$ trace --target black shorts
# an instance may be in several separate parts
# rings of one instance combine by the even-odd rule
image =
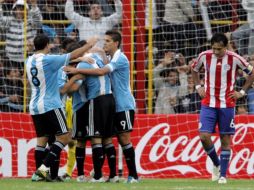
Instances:
[[[87,133],[88,129],[88,125],[89,109],[89,102],[86,102],[82,107],[75,112],[74,111],[72,120],[73,122],[72,137],[73,139],[82,140],[86,139],[88,135]]]
[[[114,123],[115,126],[118,134],[121,133],[131,131],[133,130],[134,119],[135,115],[135,111],[133,110],[127,110],[129,111],[118,112],[115,114]]]
[[[63,110],[60,108],[56,109],[55,109],[42,114],[34,115],[32,115],[32,119],[34,124],[37,136],[38,137],[48,137],[52,135],[60,135],[64,134],[68,132],[67,124],[66,123],[66,119]]]
[[[112,94],[107,94],[109,95],[102,95],[94,99],[90,100],[89,105],[89,126],[88,135],[91,137],[101,137],[99,138],[111,137],[115,135],[116,133],[113,123],[114,119],[115,109],[115,103],[114,98]]]

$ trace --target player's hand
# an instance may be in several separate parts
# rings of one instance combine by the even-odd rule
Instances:
[[[87,40],[87,45],[88,43],[91,47],[95,45],[100,39],[100,37],[98,36],[94,36],[92,37]]]
[[[66,66],[62,69],[67,73],[65,74],[78,74],[78,72],[76,68],[68,66]]]
[[[9,97],[9,101],[12,102],[19,102],[19,98],[20,99],[18,95],[14,94],[16,95],[10,95]]]
[[[86,62],[90,64],[94,64],[95,62],[96,61],[92,58],[88,56],[82,56],[84,57],[80,57],[75,60],[78,60],[78,62]]]
[[[77,74],[73,76],[74,78],[74,80],[79,80],[84,78],[84,75],[80,74]]]
[[[0,0],[0,4],[1,4],[6,0]]]
[[[205,97],[205,88],[203,87],[201,87],[197,89],[198,94],[199,94],[202,99]]]
[[[238,99],[243,97],[244,95],[237,91],[235,91],[229,94],[229,96],[230,98],[238,100],[236,99]]]

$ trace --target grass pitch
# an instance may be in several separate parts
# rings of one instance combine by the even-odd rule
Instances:
[[[12,179],[0,178],[0,190],[254,190],[254,180],[251,180],[229,179],[227,184],[218,184],[209,180],[205,179],[143,179],[140,183],[136,184],[116,183],[115,184],[109,183],[94,184],[88,183],[78,183],[74,180],[66,182],[51,183],[49,182],[33,182],[29,179]]]

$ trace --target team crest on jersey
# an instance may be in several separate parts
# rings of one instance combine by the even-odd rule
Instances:
[[[224,65],[223,69],[227,71],[228,71],[232,68],[231,67],[229,64],[225,64],[227,65]]]

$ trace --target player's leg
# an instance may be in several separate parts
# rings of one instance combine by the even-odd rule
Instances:
[[[67,180],[71,179],[72,174],[74,166],[75,166],[76,158],[75,154],[76,148],[76,140],[70,140],[72,141],[68,144],[67,161],[66,168],[66,172],[63,176],[62,175],[63,179]],[[66,111],[66,119],[68,128],[70,132],[71,134],[72,132],[72,126],[73,128],[72,117],[73,113],[72,112],[72,98],[68,97],[66,101],[65,109]]]
[[[219,128],[220,132],[221,148],[220,161],[221,159],[220,166],[221,164],[220,178],[218,182],[219,183],[227,183],[226,179],[226,175],[230,158],[231,152],[230,141],[231,143],[231,134],[232,136],[235,132],[234,117],[235,113],[235,109],[233,108],[221,108],[219,112]]]
[[[71,178],[72,174],[74,166],[75,166],[76,160],[76,146],[77,142],[76,140],[72,140],[68,145],[67,160],[66,168],[66,172],[64,176],[61,176],[66,180],[72,179]]]
[[[127,182],[131,183],[138,182],[138,177],[136,168],[135,157],[135,151],[133,145],[132,147],[130,132],[131,132],[133,128],[134,118],[134,114],[135,114],[134,110],[130,110],[128,111],[120,112],[116,113],[115,118],[115,123],[118,135],[117,134],[118,140],[122,148],[125,158],[129,173],[129,176]]]
[[[218,180],[219,176],[220,164],[219,158],[216,152],[215,147],[211,139],[211,134],[215,132],[215,128],[217,120],[217,112],[215,108],[211,108],[204,106],[201,107],[200,120],[200,127],[199,129],[201,142],[203,147],[207,154],[209,156],[213,163],[212,181],[214,181]]]
[[[92,147],[92,156],[94,171],[94,175],[91,181],[92,182],[104,182],[102,174],[102,168],[104,159],[102,142],[102,138],[98,137],[92,137],[91,141]]]
[[[108,165],[110,169],[110,172],[109,179],[106,181],[111,182],[119,182],[118,175],[117,177],[116,170],[116,150],[114,144],[112,142],[112,138],[107,138],[103,139],[103,149],[105,154],[106,154],[108,162]]]
[[[73,123],[72,138],[77,140],[76,150],[75,159],[76,157],[77,169],[78,173],[77,180],[79,182],[86,182],[87,180],[84,174],[84,165],[86,153],[86,148],[87,130],[86,128],[88,124],[88,114],[89,104],[87,103],[84,105],[79,109],[75,112],[73,114]]]
[[[48,141],[48,137],[49,135],[45,129],[42,116],[40,115],[32,115],[32,119],[34,124],[37,137],[37,139],[34,155],[36,170],[41,166],[47,154],[46,147]],[[45,179],[43,178],[42,178],[34,173],[32,176],[31,180],[34,181],[40,181]]]
[[[44,177],[45,179],[49,177],[49,169],[54,163],[54,162],[59,156],[62,150],[65,146],[65,145],[69,143],[70,139],[69,133],[67,128],[66,121],[64,114],[62,110],[63,109],[55,109],[44,114],[44,120],[47,121],[47,128],[50,132],[49,133],[51,134],[55,134],[56,138],[56,140],[51,146],[49,152],[44,160],[42,165],[40,166],[36,172],[39,176]]]
[[[108,163],[110,170],[110,174],[108,180],[107,178],[107,182],[112,182],[114,183],[119,182],[119,177],[117,176],[116,169],[116,152],[114,144],[112,142],[112,137],[115,136],[116,136],[116,131],[114,125],[115,107],[115,103],[113,95],[109,95],[105,96],[105,101],[103,101],[103,103],[102,107],[104,107],[105,108],[104,113],[104,118],[106,119],[104,129],[103,147],[104,153],[107,157]]]

